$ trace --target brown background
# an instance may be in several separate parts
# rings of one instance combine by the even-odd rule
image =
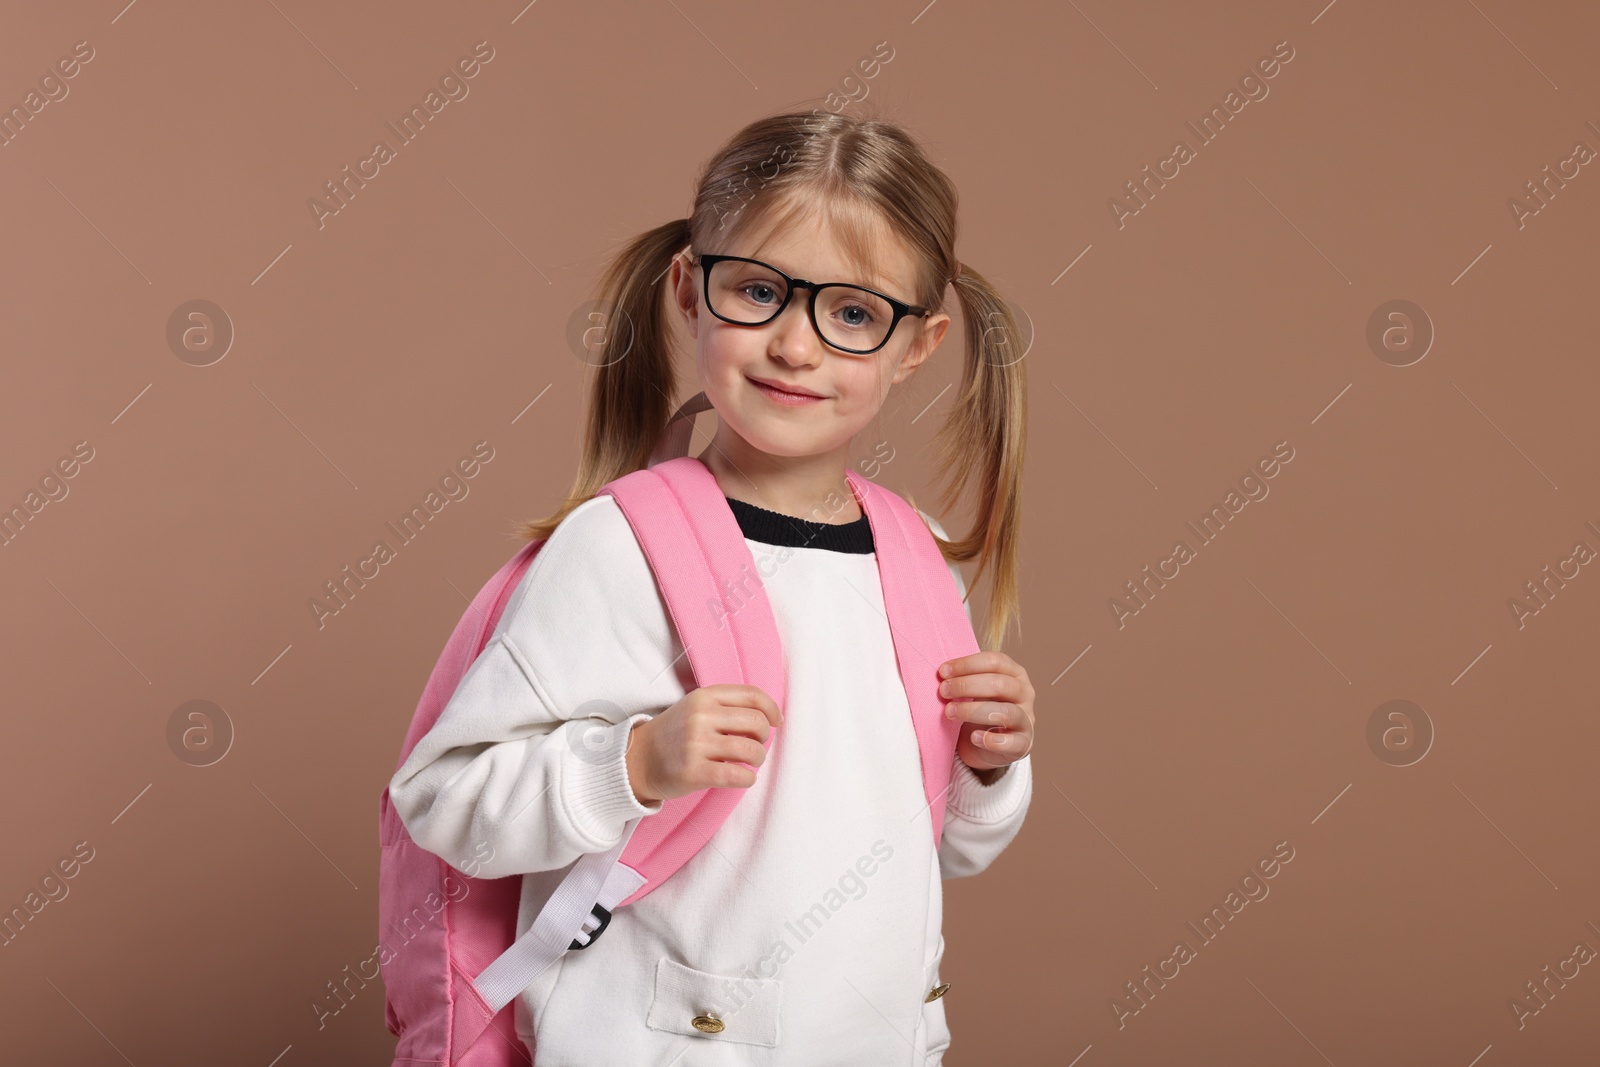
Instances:
[[[423,682],[468,596],[512,553],[511,522],[550,512],[570,482],[586,372],[566,336],[604,259],[629,235],[687,213],[695,170],[744,121],[795,105],[870,110],[906,122],[962,190],[960,257],[1000,285],[1032,323],[1023,636],[1008,646],[1039,689],[1035,795],[1023,833],[984,876],[946,883],[951,1064],[1574,1064],[1595,1062],[1600,968],[1589,964],[1520,1029],[1507,1003],[1583,941],[1600,950],[1595,698],[1600,579],[1588,566],[1520,630],[1507,602],[1600,527],[1593,318],[1600,175],[1591,163],[1520,229],[1507,203],[1581,141],[1600,149],[1596,8],[1580,3],[961,4],[491,4],[11,4],[0,37],[0,100],[9,108],[82,39],[95,56],[0,154],[6,358],[0,413],[0,505],[15,505],[81,440],[94,455],[0,555],[6,714],[0,782],[8,824],[0,905],[16,908],[81,840],[94,857],[0,955],[8,1063],[386,1064],[392,1047],[376,982],[318,1030],[314,1001],[376,946],[377,805]],[[482,439],[495,456],[417,540],[319,631],[307,604]],[[962,357],[958,332],[886,408],[883,485],[931,497],[926,443]],[[1282,440],[1295,452],[1254,502],[1122,629],[1107,605]],[[343,210],[319,227],[307,205],[483,39],[495,57]],[[1421,361],[1396,367],[1367,345],[1368,318],[1394,298],[1420,305],[1437,334]],[[1419,704],[1436,735],[1424,760],[1395,767],[1367,744],[1368,719],[1392,698]],[[195,298],[218,304],[237,334],[221,361],[195,367],[167,344],[168,319]],[[222,761],[195,768],[169,748],[169,721],[191,699],[218,704],[235,734]],[[1187,930],[1280,840],[1296,855],[1212,945]],[[1295,54],[1210,145],[1187,130],[1282,40]],[[1121,229],[1107,203],[1182,137],[1197,156]],[[1198,956],[1121,1028],[1109,1003],[1183,937]],[[850,76],[883,40],[894,55],[870,80]]]

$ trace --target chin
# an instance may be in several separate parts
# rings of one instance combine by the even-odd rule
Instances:
[[[827,450],[799,435],[782,433],[745,432],[737,427],[730,427],[753,448],[767,455],[788,458],[799,458],[816,454]]]
[[[733,419],[725,420],[729,429],[752,448],[771,456],[790,458],[806,457],[828,451],[837,446],[822,435],[782,424],[781,420],[761,416],[751,417],[747,411],[738,411]]]

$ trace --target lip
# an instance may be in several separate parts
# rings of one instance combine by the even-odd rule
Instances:
[[[811,404],[827,398],[793,386],[787,386],[781,383],[752,376],[746,378],[765,396],[777,403],[788,406],[801,406]]]

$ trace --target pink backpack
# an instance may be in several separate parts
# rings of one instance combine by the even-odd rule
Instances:
[[[529,1061],[507,1005],[565,951],[581,950],[602,934],[614,911],[654,890],[697,852],[746,792],[738,788],[709,789],[680,798],[655,814],[633,820],[614,849],[579,857],[522,939],[515,936],[522,878],[472,879],[414,842],[391,804],[387,785],[380,798],[380,968],[386,989],[386,1024],[399,1038],[394,1067],[514,1067]],[[658,455],[680,453],[607,483],[599,492],[614,495],[647,558],[699,684],[756,684],[785,707],[784,661],[774,618],[741,531],[713,474],[697,459],[686,456],[687,427],[673,426]],[[936,671],[941,663],[979,650],[959,592],[933,537],[917,512],[900,497],[847,470],[847,478],[868,517],[893,641],[917,736],[935,846],[940,841],[960,722],[946,719]],[[495,573],[465,611],[431,673],[407,733],[396,770],[437,719],[471,664],[487,643],[513,591],[543,542],[529,542]]]

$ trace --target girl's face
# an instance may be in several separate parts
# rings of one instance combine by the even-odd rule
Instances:
[[[721,420],[713,446],[739,464],[741,457],[759,461],[748,449],[769,457],[823,457],[844,466],[851,440],[878,414],[891,386],[905,380],[941,342],[951,319],[946,313],[901,317],[887,343],[876,352],[861,356],[830,347],[816,334],[807,311],[810,290],[797,289],[781,316],[761,326],[726,323],[706,309],[703,267],[689,265],[681,255],[672,267],[674,300],[695,343],[698,380]],[[874,278],[858,277],[841,250],[830,241],[824,224],[773,236],[756,252],[743,241],[694,251],[756,258],[796,278],[863,285],[913,305],[911,254],[896,240],[878,252],[888,273]],[[757,380],[821,397],[795,405],[772,395]]]

